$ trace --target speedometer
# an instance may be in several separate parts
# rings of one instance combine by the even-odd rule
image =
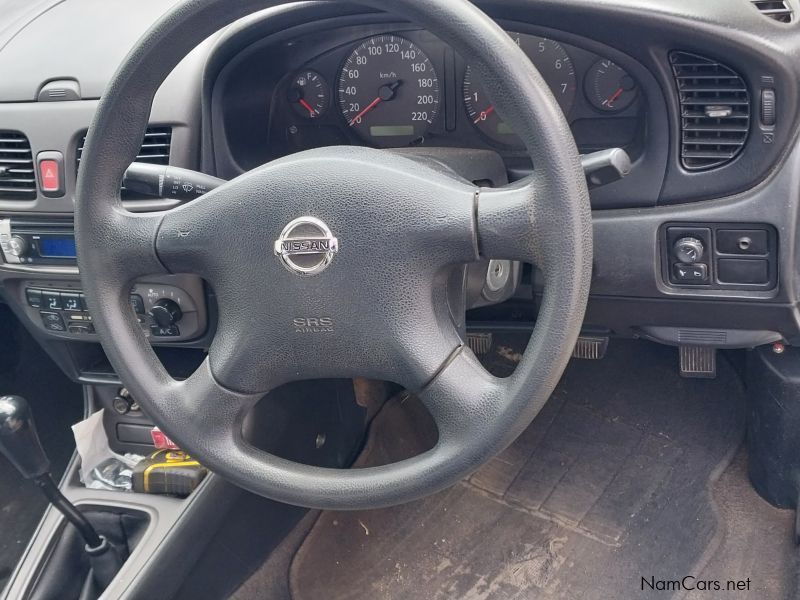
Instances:
[[[338,92],[341,111],[348,125],[364,138],[378,146],[401,146],[423,137],[438,115],[440,96],[439,81],[433,65],[427,55],[413,43],[403,37],[387,34],[370,38],[355,48],[344,64],[339,77]]]
[[[532,61],[548,85],[564,113],[569,114],[575,99],[576,91],[576,77],[570,57],[561,44],[546,38],[516,33],[508,33]],[[484,85],[471,67],[467,67],[463,85],[464,101],[470,119],[479,130],[492,140],[508,146],[520,147],[522,142],[498,115]]]

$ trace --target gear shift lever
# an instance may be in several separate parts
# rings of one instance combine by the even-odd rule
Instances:
[[[39,440],[30,408],[26,400],[19,396],[1,396],[0,401],[0,451],[17,469],[27,479],[32,479],[39,487],[51,503],[80,533],[86,544],[85,548],[90,560],[96,582],[104,589],[109,583],[121,566],[121,561],[117,551],[104,537],[100,536],[88,520],[59,490],[50,473],[50,463]]]
[[[50,463],[41,445],[29,406],[26,400],[18,396],[2,396],[0,400],[0,450],[26,479],[34,479],[49,474],[50,468]]]

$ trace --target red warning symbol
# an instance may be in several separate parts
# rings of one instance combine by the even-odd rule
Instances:
[[[46,192],[54,192],[60,190],[60,181],[58,163],[53,160],[42,160],[40,163],[40,172],[42,188]]]

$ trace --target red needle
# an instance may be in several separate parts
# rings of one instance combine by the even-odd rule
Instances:
[[[299,101],[299,104],[308,110],[312,117],[313,116],[319,113],[318,112],[318,111],[311,106],[305,99],[301,98]]]
[[[380,103],[384,100],[379,96],[374,99],[369,105],[360,112],[349,122],[349,126],[355,126],[356,122],[373,109]]]
[[[612,96],[605,101],[606,106],[611,106],[615,100],[619,98],[620,95],[624,92],[624,88],[619,88]]]
[[[494,108],[495,107],[491,106],[485,110],[480,113],[478,117],[474,120],[474,124],[476,124],[485,119],[494,112]]]
[[[360,112],[349,122],[349,126],[354,126],[362,117],[368,113],[383,101],[389,101],[393,100],[396,94],[397,90],[402,84],[402,80],[398,80],[393,83],[382,85],[379,89],[379,95],[365,108]]]

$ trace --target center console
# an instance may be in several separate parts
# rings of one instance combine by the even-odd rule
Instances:
[[[0,219],[0,247],[5,263],[3,271],[17,275],[5,277],[6,296],[20,310],[27,325],[47,335],[68,340],[97,341],[92,317],[78,279],[76,244],[72,222],[63,220]],[[204,286],[199,278],[186,275],[152,277],[134,284],[130,291],[131,310],[141,326],[143,333],[155,343],[185,342],[199,338],[206,331],[208,323]]]

